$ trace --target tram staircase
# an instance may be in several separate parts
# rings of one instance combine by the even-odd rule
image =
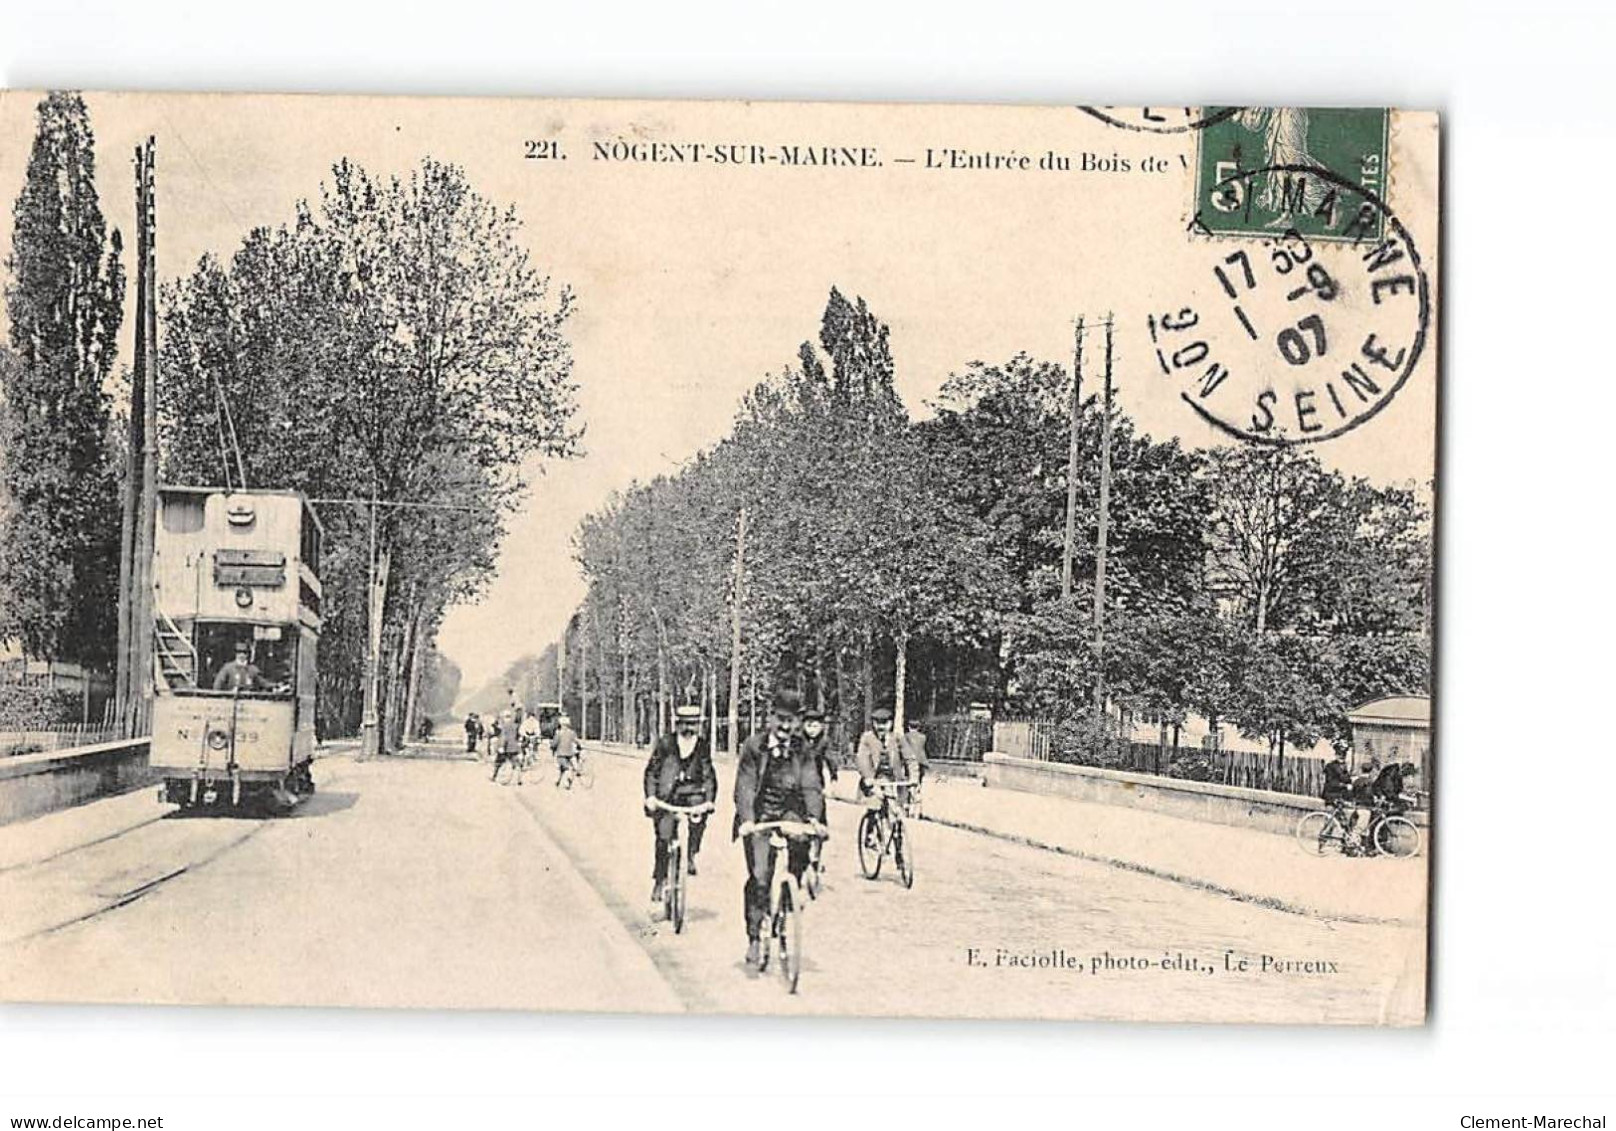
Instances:
[[[192,640],[166,614],[159,612],[155,627],[155,650],[158,668],[162,681],[169,690],[194,690],[196,686],[198,655]]]

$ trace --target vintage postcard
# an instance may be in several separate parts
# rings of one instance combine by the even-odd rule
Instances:
[[[1439,125],[1434,113],[1370,108],[883,105],[84,93],[0,93],[4,337],[0,339],[0,1000],[1413,1026],[1425,1021],[1432,798],[1433,535],[1438,357]]]

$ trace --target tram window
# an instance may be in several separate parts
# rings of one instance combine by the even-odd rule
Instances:
[[[292,626],[269,626],[224,622],[199,622],[196,631],[198,658],[198,686],[205,690],[233,690],[261,694],[292,694],[296,687],[298,630]],[[247,669],[226,668],[234,663],[238,644],[245,646]]]
[[[161,512],[164,531],[171,534],[186,534],[199,532],[204,528],[206,495],[172,494],[164,498]]]

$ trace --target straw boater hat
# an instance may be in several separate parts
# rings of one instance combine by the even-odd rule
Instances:
[[[700,721],[702,716],[700,707],[692,705],[683,705],[676,708],[675,713],[675,721]]]

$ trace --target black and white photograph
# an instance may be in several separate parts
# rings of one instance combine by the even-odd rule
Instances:
[[[8,255],[0,880],[7,908],[0,994],[18,1000],[1418,1025],[1424,1019],[1430,834],[1438,188],[1436,116],[1395,110],[770,105],[74,93],[7,94],[0,192],[16,201]]]
[[[1576,5],[1395,7],[932,5],[223,5],[17,0],[0,21],[0,1126],[69,1129],[837,1126],[1584,1129],[1608,1127],[1616,961],[1603,815],[1616,780],[1603,733],[1611,623],[1604,515],[1613,404],[1604,370],[1609,17]]]

